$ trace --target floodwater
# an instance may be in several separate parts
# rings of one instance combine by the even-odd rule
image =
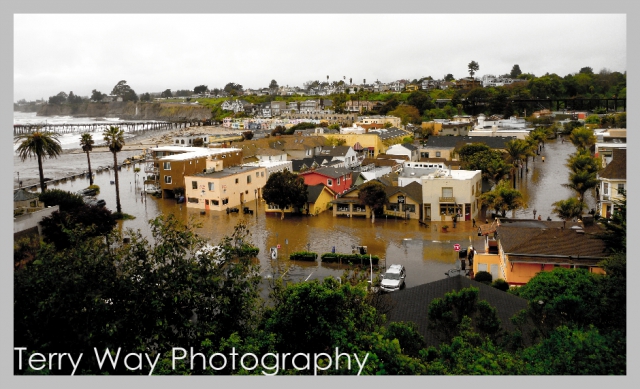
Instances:
[[[381,258],[381,267],[397,263],[405,265],[407,271],[406,285],[410,287],[445,278],[445,272],[457,266],[457,257],[452,245],[458,243],[465,249],[470,243],[482,248],[471,222],[460,222],[446,233],[431,223],[426,228],[414,220],[377,218],[372,225],[370,218],[334,218],[329,210],[317,216],[302,216],[286,215],[282,221],[279,214],[264,215],[263,205],[250,202],[243,204],[254,211],[254,215],[208,211],[202,216],[199,209],[190,208],[171,199],[157,199],[149,195],[141,195],[144,170],[136,176],[131,165],[120,171],[120,194],[123,212],[133,215],[137,219],[120,222],[119,228],[139,230],[151,240],[148,221],[160,214],[173,214],[185,221],[192,219],[199,223],[198,234],[216,244],[225,236],[231,236],[236,225],[243,221],[252,235],[250,240],[261,250],[258,256],[264,280],[276,277],[294,281],[339,276],[347,269],[347,265],[292,261],[287,259],[289,254],[295,251],[308,250],[321,254],[326,252],[351,253],[353,246],[368,246],[368,252]],[[548,142],[540,155],[546,157],[544,164],[538,156],[535,162],[529,161],[529,171],[524,181],[517,186],[524,194],[529,206],[515,213],[517,218],[533,218],[533,208],[545,219],[550,214],[553,202],[568,198],[573,193],[561,185],[567,182],[568,170],[564,165],[569,154],[576,150],[570,143],[557,141]],[[56,159],[44,161],[45,176],[54,178],[61,172],[86,170],[86,154],[65,154]],[[115,172],[109,170],[97,173],[93,182],[102,188],[98,198],[105,199],[108,208],[115,210],[115,185],[110,184]],[[34,160],[22,162],[18,160],[14,167],[21,177],[37,178],[37,164]],[[50,184],[50,188],[56,188],[75,192],[88,186],[88,179],[78,178],[64,183]],[[92,167],[113,164],[112,153],[91,153]],[[281,245],[277,261],[270,258],[269,248]],[[121,152],[117,154],[119,162],[136,153]],[[592,197],[587,199],[589,204],[594,203]]]

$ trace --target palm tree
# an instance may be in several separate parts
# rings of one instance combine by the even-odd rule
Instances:
[[[597,186],[599,181],[596,174],[585,170],[570,174],[568,184],[562,184],[562,185],[575,191],[579,196],[580,202],[584,204],[584,196],[587,191]]]
[[[570,133],[569,139],[574,145],[578,150],[587,150],[596,143],[596,138],[592,130],[584,127],[577,127]]]
[[[510,188],[509,184],[505,181],[501,181],[492,191],[484,193],[480,197],[480,202],[484,205],[491,209],[494,209],[502,214],[502,218],[506,216],[506,212],[510,210],[514,211],[520,208],[526,207],[526,203],[522,194],[520,191]]]
[[[118,164],[117,163],[117,153],[121,151],[125,143],[124,138],[124,130],[118,128],[118,127],[111,126],[103,132],[104,140],[109,149],[113,153],[114,165],[115,180],[116,192],[116,210],[119,215],[121,212],[121,206],[119,192]]]
[[[581,171],[586,171],[592,173],[597,173],[602,167],[602,160],[599,158],[591,156],[591,153],[587,150],[579,150],[573,154],[569,157],[567,165],[573,173],[577,173]]]
[[[91,152],[93,147],[94,141],[91,134],[89,133],[85,133],[81,135],[80,144],[82,148],[82,149],[87,155],[88,165],[88,169],[90,180],[90,185],[93,185],[93,177],[91,168],[90,157],[89,153]]]
[[[584,208],[586,208],[585,204],[577,199],[572,197],[566,200],[561,200],[554,203],[553,204],[554,207],[552,211],[554,213],[564,221],[563,226],[566,226],[566,221],[575,218],[580,217]]]
[[[528,143],[524,140],[520,139],[509,140],[505,145],[505,150],[508,156],[509,161],[512,163],[513,167],[512,169],[514,172],[517,167],[527,155],[527,151],[529,147]],[[513,188],[516,189],[516,174],[513,174]]]
[[[41,132],[39,129],[33,132],[16,136],[14,142],[16,143],[20,142],[20,143],[16,151],[22,161],[35,156],[37,158],[38,164],[40,183],[41,192],[45,192],[44,172],[43,174],[42,159],[43,157],[56,158],[62,152],[62,148],[58,139],[58,134],[50,132]]]

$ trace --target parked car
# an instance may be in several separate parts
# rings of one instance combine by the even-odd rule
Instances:
[[[100,200],[96,200],[89,202],[89,205],[94,206],[100,207],[104,207],[106,205],[106,201],[103,199],[98,199]]]
[[[398,290],[405,286],[406,271],[403,265],[393,264],[388,268],[386,272],[382,277],[382,279],[380,287],[382,291],[386,292],[390,292]]]
[[[97,192],[96,189],[90,188],[86,188],[81,190],[80,190],[76,193],[83,196],[95,196]]]

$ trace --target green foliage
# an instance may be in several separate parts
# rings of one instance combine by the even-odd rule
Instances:
[[[502,180],[493,190],[482,194],[480,197],[480,202],[489,208],[501,213],[504,218],[506,216],[506,212],[518,209],[526,206],[523,195],[520,191],[511,188],[508,182]]]
[[[474,274],[474,280],[480,282],[484,282],[491,283],[492,281],[492,277],[491,273],[484,271],[480,271]]]
[[[428,307],[429,329],[435,333],[436,337],[442,341],[449,342],[456,336],[460,335],[459,330],[459,326],[463,321],[465,317],[470,318],[475,328],[485,336],[489,336],[494,340],[501,336],[502,329],[495,308],[491,307],[485,300],[478,300],[478,288],[469,287],[447,293],[443,298],[434,298]]]
[[[376,211],[381,211],[388,202],[386,194],[384,185],[377,181],[370,181],[363,184],[359,187],[358,198],[361,205],[369,206],[371,208],[372,218]]]
[[[111,126],[103,132],[103,138],[107,146],[113,155],[114,165],[114,172],[116,195],[116,213],[121,214],[122,212],[120,199],[119,186],[118,168],[117,157],[117,153],[121,151],[125,144],[124,135],[124,131],[118,127]]]
[[[289,257],[292,260],[313,261],[317,259],[318,254],[314,252],[302,251],[298,251],[300,252],[292,252]]]
[[[504,291],[508,291],[510,287],[508,283],[505,280],[501,279],[496,279],[496,280],[492,282],[491,286],[497,289]]]
[[[584,203],[575,198],[571,197],[571,198],[564,200],[560,200],[552,204],[554,207],[552,211],[555,214],[560,218],[565,221],[580,217],[583,211],[587,207]]]
[[[600,125],[601,121],[599,115],[594,114],[587,116],[585,119],[585,123],[589,124],[593,124]]]
[[[114,95],[122,97],[123,101],[131,101],[136,102],[138,101],[138,97],[134,90],[128,85],[125,80],[120,80],[114,87],[110,95]]]
[[[569,178],[569,182],[566,184],[561,184],[564,186],[575,191],[578,195],[581,203],[585,202],[584,196],[587,191],[597,186],[599,182],[597,178],[597,173],[585,170],[581,170],[574,173],[570,173]]]
[[[617,199],[613,200],[613,207],[614,209],[609,220],[607,220],[602,224],[605,230],[604,232],[597,236],[604,241],[608,249],[612,252],[626,253],[626,238],[627,234],[626,227],[626,208],[627,200],[625,191],[618,192],[624,197],[621,200]]]
[[[524,374],[545,375],[622,375],[626,374],[626,352],[620,350],[619,343],[614,337],[602,335],[596,328],[590,327],[583,329],[572,328],[565,326],[561,326],[551,332],[548,337],[541,342],[523,351],[522,358],[525,367]]]
[[[333,263],[344,263],[369,265],[370,256],[367,254],[351,254],[329,253],[323,253],[321,257],[322,262]],[[371,259],[371,263],[374,265],[378,265],[379,261],[379,257],[372,254]]]
[[[204,139],[201,137],[199,137],[193,140],[193,146],[196,147],[203,147],[204,145]]]
[[[82,196],[71,192],[65,191],[58,189],[49,189],[39,194],[39,198],[40,202],[42,202],[47,206],[52,206],[59,205],[59,210],[65,212],[72,211],[84,205],[84,201]]]
[[[58,134],[50,132],[36,131],[21,134],[14,137],[14,143],[19,143],[16,153],[23,163],[28,158],[36,157],[38,165],[41,192],[45,192],[44,172],[43,174],[42,158],[55,158],[62,153],[62,148],[60,143]]]
[[[596,138],[592,130],[584,127],[579,127],[574,129],[573,129],[569,137],[569,139],[579,151],[582,150],[587,150],[596,143]]]
[[[479,65],[476,61],[472,61],[468,64],[468,68],[470,76],[473,77],[475,73],[479,70]]]
[[[591,173],[596,173],[602,169],[602,159],[594,157],[591,154],[588,150],[580,150],[575,153],[571,155],[568,160],[567,166],[573,173],[577,173],[581,171],[585,171]]]
[[[286,170],[285,171],[272,173],[263,189],[263,199],[269,204],[275,204],[279,206],[282,211],[288,206],[296,208],[300,208],[306,203],[308,194],[307,186],[304,182],[304,178]],[[284,212],[282,212],[282,218],[284,218]]]
[[[42,234],[45,242],[53,244],[59,251],[70,247],[92,237],[98,236],[107,237],[111,232],[117,223],[115,217],[110,210],[104,207],[82,205],[66,211],[56,211],[50,216],[44,217],[40,223],[42,227]]]

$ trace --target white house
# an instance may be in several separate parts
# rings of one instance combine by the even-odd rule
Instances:
[[[481,194],[481,170],[470,171],[466,170],[451,170],[437,169],[436,171],[427,175],[421,177],[423,196],[423,208],[424,206],[423,218],[427,220],[443,222],[451,222],[456,215],[460,221],[478,217],[479,203],[478,199]]]

